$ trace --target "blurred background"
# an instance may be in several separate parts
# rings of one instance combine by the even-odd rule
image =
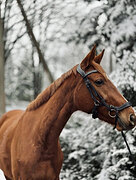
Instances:
[[[1,0],[0,3],[0,114],[3,114],[5,111],[17,108],[25,109],[28,103],[37,97],[38,94],[62,74],[80,62],[90,50],[94,44],[96,44],[98,53],[105,48],[105,53],[102,64],[105,70],[115,84],[126,98],[132,103],[134,108],[136,105],[136,0],[79,0],[28,0]],[[61,142],[65,156],[63,168],[61,174],[61,180],[136,180],[136,175],[127,150],[125,147],[123,140],[119,133],[113,131],[111,127],[105,123],[101,123],[100,120],[93,120],[91,116],[84,113],[78,112],[73,115],[63,131],[61,137]],[[127,133],[127,137],[134,156],[136,157],[136,131],[132,130],[131,132]]]

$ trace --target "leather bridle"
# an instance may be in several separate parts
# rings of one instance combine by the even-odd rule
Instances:
[[[115,118],[115,124],[114,129],[116,128],[117,124],[118,121],[119,123],[123,128],[123,129],[127,129],[126,128],[124,124],[120,119],[119,116],[119,112],[122,110],[131,106],[131,103],[129,102],[127,102],[122,105],[118,107],[119,106],[115,106],[107,104],[102,96],[97,92],[95,88],[92,84],[87,77],[91,74],[99,72],[97,70],[93,70],[86,73],[81,69],[80,65],[77,66],[77,71],[82,77],[86,85],[86,87],[87,87],[94,102],[94,106],[92,112],[92,116],[93,118],[97,118],[98,116],[98,108],[101,106],[105,106],[107,109],[109,113],[109,116],[113,118]],[[136,169],[136,162],[134,157],[131,151],[127,141],[126,138],[126,137],[123,131],[121,131],[121,133],[125,142],[130,155],[132,161],[135,167],[135,171]],[[111,114],[114,110],[115,114],[114,116]]]
[[[89,80],[88,77],[88,75],[95,73],[99,73],[98,72],[97,70],[93,70],[86,73],[81,69],[80,65],[77,66],[77,71],[82,77],[85,83],[87,88],[89,91],[92,98],[94,102],[94,106],[92,110],[92,116],[93,118],[97,118],[98,116],[98,108],[102,106],[105,106],[107,109],[109,113],[109,116],[113,118],[115,118],[115,126],[114,128],[116,128],[118,120],[119,122],[119,123],[125,130],[126,128],[124,124],[120,119],[119,116],[119,112],[126,108],[130,107],[131,105],[131,103],[129,102],[127,102],[122,105],[118,107],[119,106],[115,106],[107,104],[103,97],[97,92],[95,88]],[[114,115],[111,114],[114,112]]]

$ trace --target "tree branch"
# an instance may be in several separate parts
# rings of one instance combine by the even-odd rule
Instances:
[[[15,45],[17,41],[23,37],[26,33],[27,32],[23,32],[20,36],[18,35],[16,39],[12,42],[6,46],[10,47],[10,44],[13,46],[10,48],[6,48],[8,49],[5,51],[5,62],[6,62],[11,52],[14,48]]]
[[[24,9],[22,4],[20,0],[17,0],[17,3],[20,9],[25,22],[28,34],[33,44],[36,48],[37,52],[39,56],[39,59],[42,64],[44,69],[47,73],[49,81],[52,82],[54,81],[53,77],[44,58],[44,57],[39,46],[39,43],[37,41],[33,32],[30,24]]]

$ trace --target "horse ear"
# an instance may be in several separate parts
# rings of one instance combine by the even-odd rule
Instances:
[[[95,57],[94,60],[96,63],[100,64],[101,61],[104,54],[104,50],[105,51],[104,49],[100,54]]]
[[[96,45],[94,45],[92,49],[89,53],[83,60],[81,63],[81,68],[85,69],[85,68],[89,66],[94,58],[95,58],[96,50]]]

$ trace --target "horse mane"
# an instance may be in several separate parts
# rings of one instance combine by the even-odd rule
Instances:
[[[29,111],[35,110],[45,103],[47,103],[47,102],[50,98],[63,83],[72,73],[73,71],[73,69],[70,70],[62,75],[62,76],[55,81],[48,87],[42,92],[38,95],[36,99],[31,102],[28,106],[26,110]]]

